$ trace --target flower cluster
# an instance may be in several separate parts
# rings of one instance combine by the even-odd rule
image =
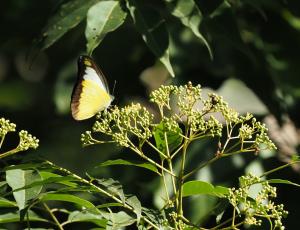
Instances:
[[[178,87],[174,92],[174,93],[177,97],[177,105],[179,109],[179,113],[181,116],[185,116],[189,117],[193,115],[193,112],[195,112],[195,108],[196,103],[201,101],[202,99],[201,93],[201,89],[200,85],[194,86],[193,86],[191,82],[188,82],[188,84],[183,86]]]
[[[36,149],[39,145],[39,140],[35,137],[30,134],[26,131],[25,130],[21,130],[19,133],[19,135],[20,139],[19,144],[17,148],[19,151],[25,151],[29,149],[30,148]]]
[[[9,132],[14,132],[16,127],[16,125],[15,124],[10,122],[10,121],[3,118],[0,118],[0,137],[6,136],[5,135]]]
[[[265,145],[267,149],[276,149],[276,147],[274,143],[270,140],[267,134],[268,129],[267,129],[265,125],[258,121],[249,114],[245,117],[242,117],[240,120],[241,125],[239,129],[239,137],[242,143],[243,142],[248,141],[246,142],[251,144],[247,147],[249,148],[254,148],[259,149],[259,146],[263,144],[264,145]]]
[[[21,151],[25,151],[29,149],[30,148],[36,149],[38,146],[39,140],[35,137],[30,134],[26,131],[25,130],[21,130],[18,134],[19,134],[19,143],[17,147],[13,149],[6,152],[0,154],[0,159],[14,154]],[[8,120],[4,119],[5,118],[0,118],[0,149],[4,141],[5,137],[8,132],[15,132],[16,130],[16,125]]]
[[[98,119],[95,123],[93,127],[93,133],[102,133],[111,136],[112,140],[122,146],[126,147],[130,146],[131,142],[129,137],[132,135],[136,136],[140,140],[144,140],[149,139],[152,135],[151,127],[153,120],[153,115],[144,107],[137,103],[137,104],[132,103],[132,104],[120,109],[117,107],[112,108],[110,111],[105,111],[97,116]],[[90,144],[95,142],[92,137],[91,132],[87,132],[83,134],[81,139],[84,145]]]
[[[184,135],[192,141],[193,140],[205,137],[222,137],[224,130],[224,126],[226,126],[228,140],[223,149],[222,153],[230,154],[232,152],[243,151],[250,151],[257,152],[263,143],[268,149],[276,149],[275,145],[268,137],[266,127],[255,119],[252,114],[248,113],[243,116],[233,109],[229,107],[227,102],[224,101],[222,97],[210,92],[207,99],[203,99],[200,85],[193,86],[190,81],[187,85],[177,87],[173,85],[167,86],[162,86],[150,94],[150,101],[154,103],[158,106],[161,117],[159,124],[163,124],[164,129],[168,132],[173,132]],[[121,108],[116,106],[99,114],[96,122],[93,127],[93,132],[105,134],[111,136],[111,140],[122,146],[129,147],[131,136],[136,136],[142,142],[149,139],[153,134],[157,125],[153,123],[153,115],[144,107],[139,104],[132,104]],[[81,138],[84,145],[99,143],[104,143],[96,140],[91,136],[92,132],[88,131]],[[229,148],[235,144],[239,139],[239,144],[229,150],[232,151],[227,153],[225,148]],[[186,133],[181,130],[180,123],[184,124]],[[223,121],[215,117],[223,116]],[[239,136],[230,136],[234,133]],[[165,107],[169,113],[166,113]],[[234,139],[235,143],[231,144]]]
[[[262,179],[252,174],[248,174],[248,175],[240,177],[240,188],[236,189],[234,188],[230,189],[228,197],[229,201],[235,208],[239,210],[239,214],[245,216],[244,223],[250,225],[255,225],[260,226],[262,222],[262,218],[265,218],[273,222],[276,228],[280,229],[284,229],[284,226],[282,224],[282,218],[286,217],[288,212],[284,210],[283,204],[275,205],[272,199],[277,196],[276,192],[276,188],[269,185],[268,181],[262,181]],[[256,196],[255,198],[249,198],[249,191],[251,186],[258,183],[262,185],[262,188]]]
[[[162,85],[159,89],[153,91],[150,95],[150,101],[155,103],[161,108],[166,107],[170,109],[170,95],[176,90],[178,90],[178,87],[172,85],[170,86],[166,86]]]

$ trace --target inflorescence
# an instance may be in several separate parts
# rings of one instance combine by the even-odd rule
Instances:
[[[26,131],[25,130],[21,130],[18,134],[19,134],[19,143],[17,147],[16,148],[4,153],[0,153],[0,158],[5,157],[21,151],[25,151],[31,148],[35,149],[37,148],[39,144],[39,140],[35,137],[30,134]],[[0,118],[0,149],[2,145],[7,134],[7,133],[16,131],[16,125],[8,120],[4,119],[5,118]]]
[[[228,138],[227,143],[224,143],[222,153],[229,154],[235,150],[235,152],[258,152],[262,146],[269,149],[276,149],[275,145],[269,138],[267,134],[267,128],[253,117],[253,115],[248,113],[244,117],[228,106],[221,96],[209,92],[207,100],[202,97],[200,85],[194,86],[190,82],[186,85],[177,87],[173,85],[167,86],[162,86],[150,94],[150,101],[158,106],[161,117],[159,123],[154,123],[154,115],[145,107],[138,103],[133,103],[122,108],[115,106],[102,112],[97,116],[97,120],[94,125],[92,131],[88,131],[82,135],[83,146],[98,143],[105,143],[105,141],[98,141],[91,135],[94,133],[101,133],[111,137],[111,141],[125,147],[129,147],[133,145],[132,139],[136,137],[140,144],[151,139],[153,135],[155,128],[161,123],[170,130],[177,133],[181,123],[187,128],[181,131],[185,137],[191,141],[205,137],[215,137],[219,138],[225,134]],[[239,146],[232,150],[230,143],[239,140]],[[222,116],[224,121],[216,118]],[[228,153],[227,149],[231,150]]]
[[[261,178],[251,174],[240,177],[240,186],[238,189],[232,188],[229,193],[228,198],[229,201],[238,212],[238,216],[244,216],[244,224],[261,226],[262,222],[263,217],[264,218],[268,219],[271,225],[275,226],[270,229],[278,229],[283,230],[282,218],[287,216],[288,212],[284,210],[283,204],[276,205],[272,200],[277,197],[276,187],[270,186],[268,182],[261,179]],[[262,187],[258,193],[255,197],[249,197],[249,191],[252,185],[260,183]]]

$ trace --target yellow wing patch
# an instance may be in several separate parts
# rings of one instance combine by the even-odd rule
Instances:
[[[102,88],[95,82],[91,80],[82,80],[81,85],[81,92],[79,92],[79,98],[71,105],[72,107],[72,113],[73,117],[77,120],[82,120],[87,119],[93,116],[98,112],[105,109],[105,108],[109,107],[110,104],[112,100],[111,96]]]

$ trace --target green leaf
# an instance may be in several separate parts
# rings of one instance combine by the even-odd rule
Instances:
[[[89,212],[86,210],[82,211],[75,211],[70,213],[68,217],[68,222],[72,223],[77,222],[91,222],[101,227],[105,227],[107,222],[107,221],[101,214],[97,214]]]
[[[107,203],[95,206],[99,209],[101,209],[109,207],[123,207],[123,205],[119,203],[111,202],[113,203]]]
[[[87,208],[93,210],[97,210],[95,206],[90,202],[84,199],[74,195],[68,194],[61,194],[49,193],[47,194],[43,194],[40,198],[41,201],[54,201],[52,200],[58,201],[62,201],[74,203],[82,207]]]
[[[142,215],[142,208],[141,203],[136,196],[132,196],[126,199],[126,203],[132,207],[134,212],[137,216],[137,222],[138,224]]]
[[[45,185],[49,184],[58,183],[70,186],[71,187],[77,187],[77,184],[70,182],[72,180],[77,180],[74,177],[70,176],[64,176],[59,177],[51,177],[44,180],[38,181],[28,185],[29,186],[25,186],[25,188],[28,188],[39,185]]]
[[[252,52],[247,45],[243,40],[241,36],[240,30],[238,25],[237,18],[234,13],[233,10],[228,3],[224,1],[210,16],[208,20],[205,21],[204,26],[212,35],[216,41],[221,41],[227,46],[231,46],[243,53],[251,60],[254,60],[255,58]]]
[[[4,171],[6,171],[16,169],[34,169],[34,170],[43,166],[43,164],[47,165],[43,162],[38,162],[40,163],[28,163],[26,164],[12,165],[5,168],[4,167]]]
[[[109,230],[118,230],[130,225],[136,222],[136,219],[130,216],[130,215],[123,211],[121,211],[117,213],[111,213],[113,212],[107,213],[102,213],[107,220],[108,220],[106,229]]]
[[[197,36],[204,44],[207,47],[210,57],[213,58],[213,55],[210,47],[208,43],[202,34],[200,33],[199,28],[202,21],[202,17],[203,17],[201,12],[194,0],[165,0],[167,6],[173,15],[181,20],[182,24],[191,29],[195,36]]]
[[[155,127],[154,136],[155,141],[156,145],[157,148],[164,153],[168,152],[167,151],[166,145],[165,134],[166,133],[168,145],[168,148],[170,153],[178,147],[182,142],[183,137],[179,134],[182,134],[182,130],[178,127],[178,129],[176,130],[167,131],[167,130],[164,124],[164,121],[163,121]]]
[[[278,184],[287,184],[295,186],[300,187],[300,184],[295,183],[288,180],[280,179],[270,179],[265,181],[267,181],[267,182],[271,184],[271,183]]]
[[[201,181],[189,181],[183,184],[183,196],[185,197],[195,195],[210,195],[214,196],[221,197],[221,198],[228,194],[229,190],[228,188],[220,186],[214,186],[211,184],[207,182]]]
[[[6,179],[8,184],[13,190],[17,190],[28,185],[41,180],[41,176],[38,172],[33,170],[29,170],[13,169],[14,170],[10,170],[6,171]],[[39,185],[30,188],[24,189],[18,191],[14,191],[13,194],[14,197],[20,210],[24,208],[26,204],[27,201],[36,197],[40,192],[43,186]]]
[[[134,161],[121,159],[117,159],[115,160],[109,160],[104,162],[99,165],[101,167],[117,165],[129,165],[144,168],[153,171],[153,172],[158,173],[158,172],[157,168],[153,165],[149,163]]]
[[[119,182],[114,180],[110,178],[108,179],[95,179],[98,183],[99,185],[103,186],[105,190],[109,192],[113,195],[115,195],[119,197],[122,201],[124,204],[125,202],[125,197],[122,186]]]
[[[8,184],[7,183],[6,181],[5,181],[1,181],[0,184],[0,188]]]
[[[59,9],[55,15],[51,17],[43,33],[43,40],[42,49],[45,49],[49,47],[54,43],[62,36],[71,29],[78,25],[86,16],[88,9],[100,0],[73,0],[61,5]]]
[[[16,203],[6,199],[2,197],[0,197],[0,207],[18,207]]]
[[[92,55],[93,50],[98,46],[103,39],[107,33],[111,32],[118,28],[121,24],[122,25],[127,15],[127,13],[123,11],[120,5],[120,1],[101,1],[90,8],[87,14],[87,24],[85,34],[87,41],[87,53]]]
[[[1,224],[6,223],[16,222],[20,222],[20,217],[19,212],[8,212],[10,213],[0,214],[0,222]],[[28,219],[31,221],[38,221],[47,222],[49,221],[40,217],[32,211],[30,209],[28,212]]]
[[[127,0],[127,6],[129,10],[137,29],[142,35],[143,39],[151,50],[159,59],[164,65],[167,69],[170,74],[174,77],[174,72],[169,59],[169,36],[164,19],[160,16],[158,12],[151,8],[150,7],[146,8],[142,8],[140,2],[142,1],[131,0]]]
[[[145,208],[143,206],[142,211],[142,212],[150,221],[158,226],[161,226],[162,228],[160,229],[163,229],[162,225],[163,227],[166,218],[163,214],[163,213],[158,210]]]
[[[72,181],[77,180],[74,177],[70,176],[63,176],[50,172],[44,171],[40,171],[40,174],[43,179],[44,184],[51,183],[56,182],[54,183],[59,183],[72,187],[76,187],[77,185],[77,184],[70,181],[74,180]]]

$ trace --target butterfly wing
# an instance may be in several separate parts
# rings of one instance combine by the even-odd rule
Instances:
[[[110,105],[114,97],[110,95],[107,83],[105,77],[101,71],[90,57],[86,56],[80,56],[78,60],[78,74],[77,81],[74,87],[72,95],[71,103],[71,107],[72,115],[75,120],[82,120],[87,119],[95,115],[96,113],[105,109]]]

